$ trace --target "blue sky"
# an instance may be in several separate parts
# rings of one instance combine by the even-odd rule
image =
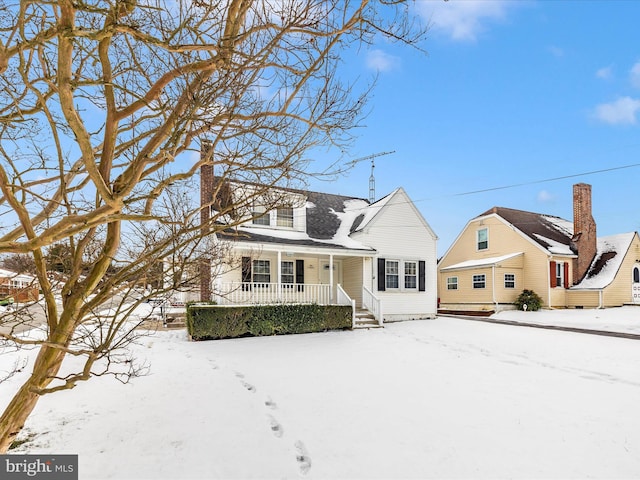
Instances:
[[[377,72],[378,78],[368,114],[348,155],[354,159],[385,151],[396,152],[376,158],[375,178],[377,198],[403,186],[439,237],[439,255],[443,255],[469,220],[496,205],[560,216],[572,221],[572,185],[580,181],[593,185],[593,210],[599,236],[640,230],[640,81],[639,2],[631,0],[541,1],[417,0],[414,11],[432,25],[424,45],[427,55],[404,46],[380,42],[370,47],[368,51],[346,56],[343,67],[351,74],[369,78]],[[371,162],[363,162],[335,182],[311,182],[310,189],[368,198]],[[613,170],[585,175],[578,174],[609,169]]]

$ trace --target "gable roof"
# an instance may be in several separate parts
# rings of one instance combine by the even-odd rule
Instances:
[[[575,255],[571,248],[571,241],[573,234],[573,223],[560,217],[501,207],[493,207],[493,208],[476,217],[476,219],[492,215],[497,215],[516,228],[527,237],[551,254],[564,255]]]

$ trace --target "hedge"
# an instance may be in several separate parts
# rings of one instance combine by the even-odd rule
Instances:
[[[260,336],[317,332],[338,329],[352,328],[352,306],[335,305],[323,306],[312,304],[285,304],[250,306],[235,306],[201,305],[195,304],[187,306],[187,329],[190,336],[193,340],[201,340],[231,338],[247,336]]]

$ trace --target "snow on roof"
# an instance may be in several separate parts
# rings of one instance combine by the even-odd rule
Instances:
[[[566,236],[571,237],[573,236],[573,222],[566,220],[562,218],[548,215],[541,215],[542,218],[551,224],[557,230],[565,234]]]
[[[453,270],[469,268],[475,268],[479,267],[496,265],[498,263],[518,256],[523,255],[523,252],[517,252],[501,256],[485,258],[481,259],[475,259],[462,262],[442,268],[441,271],[449,270]]]
[[[19,274],[9,270],[4,269],[0,269],[0,278],[9,278],[13,280],[23,281],[28,282],[34,281],[35,277],[29,275],[23,274]]]
[[[370,248],[354,240],[349,236],[351,232],[351,228],[357,217],[363,214],[366,215],[360,225],[370,220],[380,207],[373,213],[369,210],[371,206],[365,200],[357,199],[353,199],[344,201],[344,212],[339,212],[332,210],[332,213],[336,215],[340,220],[340,225],[334,236],[331,240],[331,243],[335,243],[350,248]]]
[[[387,204],[389,200],[399,189],[396,189],[391,193],[371,204],[364,203],[366,208],[361,208],[360,214],[363,214],[363,217],[357,225],[353,229],[353,231],[360,231],[364,229],[383,207]]]
[[[626,233],[598,238],[597,243],[597,253],[584,279],[578,284],[572,287],[572,289],[601,289],[606,287],[614,280],[616,275],[619,270],[626,253],[635,235],[635,231]]]
[[[539,240],[547,244],[547,249],[550,253],[560,255],[571,255],[575,256],[575,253],[571,250],[570,246],[553,240],[538,234],[532,234]]]

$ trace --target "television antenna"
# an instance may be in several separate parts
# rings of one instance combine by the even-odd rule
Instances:
[[[387,151],[385,152],[381,152],[358,158],[349,163],[356,165],[355,164],[361,161],[371,160],[371,174],[369,178],[369,202],[374,204],[375,200],[375,178],[374,174],[375,164],[375,158],[382,156],[392,154],[396,151]]]

